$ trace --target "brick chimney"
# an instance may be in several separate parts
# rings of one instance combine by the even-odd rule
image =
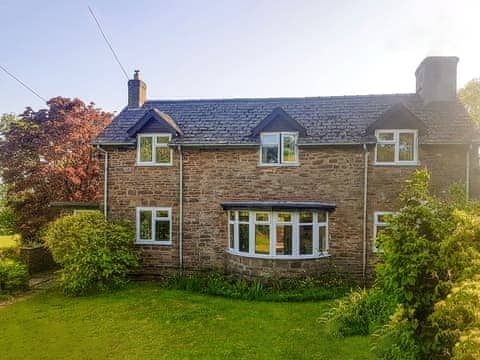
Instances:
[[[128,108],[138,108],[142,107],[146,99],[146,84],[140,78],[139,74],[139,70],[135,70],[134,74],[134,78],[128,81]]]
[[[456,99],[457,85],[457,64],[460,58],[453,56],[431,56],[424,59],[418,67],[415,73],[416,79],[416,92],[424,101],[424,103],[452,101]]]

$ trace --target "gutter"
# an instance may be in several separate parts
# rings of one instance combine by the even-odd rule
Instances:
[[[180,271],[183,271],[183,156],[182,149],[181,145],[178,145],[179,157],[179,265]]]
[[[363,245],[362,270],[362,274],[364,283],[365,286],[366,280],[367,253],[367,208],[368,176],[368,164],[369,154],[368,149],[366,144],[363,144],[364,154],[364,176],[363,183],[364,187],[363,192]]]
[[[104,210],[104,217],[107,218],[107,214],[108,194],[108,152],[100,147],[101,146],[97,144],[97,150],[101,151],[103,153],[105,158],[104,163],[104,206],[103,204]]]

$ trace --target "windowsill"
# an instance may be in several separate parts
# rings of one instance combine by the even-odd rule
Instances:
[[[419,161],[411,162],[376,162],[376,161],[372,164],[375,166],[394,166],[398,167],[405,166],[420,166],[420,162]]]
[[[296,256],[286,255],[269,255],[253,254],[238,252],[230,249],[226,252],[232,255],[250,258],[266,259],[275,260],[311,260],[331,257],[331,255],[327,253],[316,255],[300,255]]]
[[[276,163],[268,164],[260,163],[259,162],[258,167],[296,167],[300,166],[300,163],[298,162],[296,163]]]
[[[138,167],[168,167],[174,165],[171,163],[163,163],[159,164],[155,163],[142,163],[136,162],[135,166]]]
[[[138,241],[138,239],[135,243],[135,245],[146,245],[163,246],[171,246],[172,244],[172,242],[158,241]]]

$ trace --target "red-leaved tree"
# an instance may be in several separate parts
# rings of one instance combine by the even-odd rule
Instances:
[[[78,99],[56,97],[48,101],[48,108],[35,111],[28,107],[18,119],[9,122],[3,131],[4,139],[0,143],[0,164],[3,180],[8,186],[8,202],[16,214],[17,230],[26,242],[37,241],[40,229],[55,216],[48,205],[55,201],[95,201],[99,195],[99,161],[93,156],[94,152],[91,142],[111,121],[113,115],[96,108],[93,103],[87,104]]]

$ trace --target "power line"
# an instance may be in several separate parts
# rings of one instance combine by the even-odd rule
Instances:
[[[129,80],[129,78],[125,69],[121,63],[118,57],[111,44],[103,30],[92,9],[89,5],[88,7],[89,11],[96,23],[104,39],[111,51],[114,57],[124,74],[127,80]]]
[[[47,100],[43,97],[21,80],[11,73],[4,67],[1,65],[0,64],[0,69],[2,70],[8,75],[15,80],[32,93],[46,103],[47,103]]]

